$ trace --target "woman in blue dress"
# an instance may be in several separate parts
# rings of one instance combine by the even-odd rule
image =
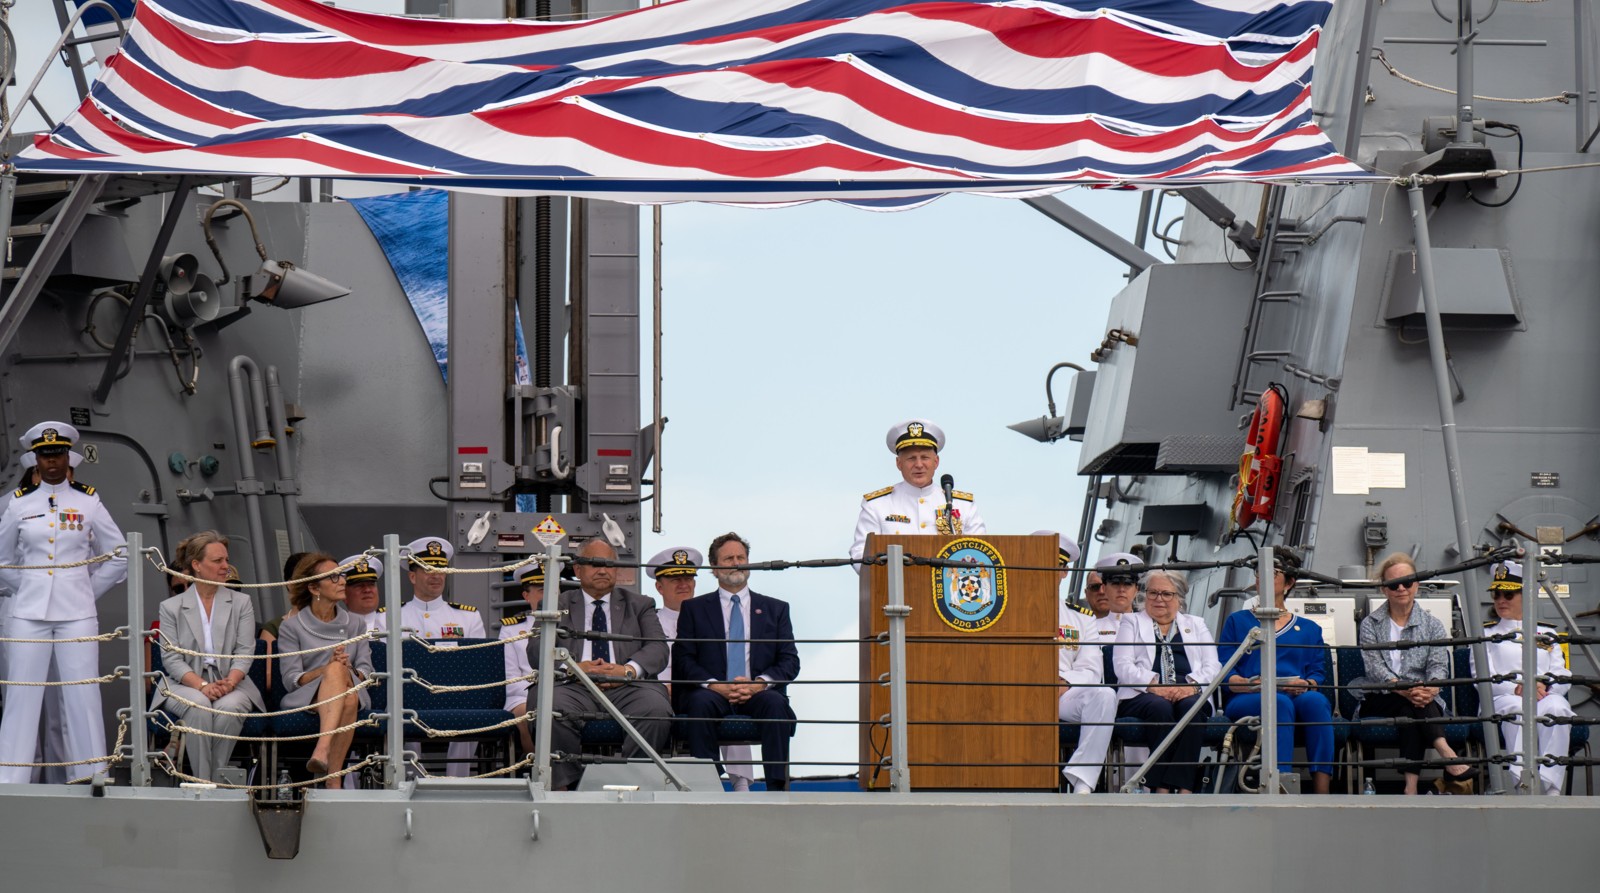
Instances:
[[[1307,752],[1313,792],[1326,795],[1330,789],[1334,744],[1331,704],[1319,688],[1327,683],[1325,648],[1320,626],[1285,610],[1286,599],[1302,565],[1296,553],[1284,547],[1274,547],[1274,588],[1276,604],[1282,613],[1276,622],[1277,714],[1277,748],[1280,773],[1291,771],[1296,731]],[[1233,668],[1223,688],[1226,715],[1233,721],[1261,714],[1260,674],[1261,650],[1258,645]],[[1227,616],[1218,639],[1219,659],[1225,664],[1236,652],[1250,630],[1261,625],[1248,609]]]

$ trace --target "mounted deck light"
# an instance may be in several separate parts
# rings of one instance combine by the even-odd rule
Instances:
[[[1063,438],[1082,439],[1089,401],[1093,389],[1094,373],[1074,363],[1062,362],[1055,365],[1048,371],[1046,380],[1047,412],[1045,416],[1008,425],[1009,428],[1042,443],[1051,443]],[[1053,375],[1062,368],[1072,368],[1079,373],[1074,379],[1073,393],[1065,415],[1058,415],[1051,386]]]
[[[244,204],[234,199],[222,199],[211,205],[204,214],[202,224],[206,240],[223,272],[223,277],[215,284],[224,286],[232,279],[211,229],[212,218],[224,205],[236,208],[245,218],[250,227],[256,250],[263,263],[257,273],[260,283],[253,282],[248,297],[284,309],[294,309],[349,295],[351,290],[288,262],[270,259],[259,235],[253,216]]]

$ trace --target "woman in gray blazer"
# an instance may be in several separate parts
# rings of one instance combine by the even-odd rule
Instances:
[[[1404,770],[1405,794],[1417,795],[1423,752],[1430,744],[1448,764],[1444,771],[1453,778],[1462,779],[1477,775],[1477,768],[1452,762],[1459,758],[1444,737],[1441,724],[1432,721],[1444,716],[1441,685],[1451,680],[1450,651],[1446,645],[1428,645],[1389,649],[1367,647],[1395,641],[1445,641],[1450,634],[1442,622],[1415,605],[1418,582],[1390,583],[1393,579],[1416,574],[1415,564],[1407,553],[1393,553],[1381,563],[1378,575],[1386,601],[1363,618],[1358,633],[1366,673],[1358,683],[1390,685],[1390,690],[1354,689],[1361,702],[1360,717],[1400,717],[1423,721],[1397,724],[1401,758],[1409,762]]]
[[[162,674],[151,709],[160,708],[181,718],[184,724],[198,730],[228,736],[238,735],[245,717],[210,712],[202,707],[234,713],[265,709],[261,694],[247,674],[254,655],[256,624],[251,598],[222,585],[231,572],[227,539],[214,531],[200,532],[180,542],[175,555],[178,569],[200,580],[159,605],[159,628],[166,641],[186,650],[223,657],[192,657],[164,647],[161,652]],[[236,741],[231,738],[197,734],[186,748],[195,777],[217,781],[217,770],[231,761]]]
[[[374,671],[367,640],[300,655],[291,652],[328,646],[365,635],[365,622],[345,609],[345,576],[341,573],[308,583],[290,585],[290,604],[298,610],[284,619],[278,630],[279,669],[286,693],[281,704],[284,709],[317,707],[321,732],[306,768],[315,777],[344,766],[353,737],[353,730],[332,731],[352,724],[362,708],[371,709],[368,690],[350,691]],[[319,552],[306,555],[296,567],[292,577],[298,579],[331,571],[339,565],[329,554]],[[329,779],[325,786],[336,789],[342,785],[339,779]]]

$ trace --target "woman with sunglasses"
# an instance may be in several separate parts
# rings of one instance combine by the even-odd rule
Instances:
[[[1370,647],[1395,642],[1438,642],[1448,639],[1449,632],[1441,621],[1415,605],[1417,581],[1391,582],[1417,574],[1413,560],[1407,553],[1393,553],[1378,566],[1385,602],[1364,617],[1357,634],[1366,674],[1355,682],[1354,694],[1362,701],[1358,714],[1361,718],[1392,717],[1414,720],[1397,724],[1400,754],[1408,764],[1404,769],[1405,795],[1417,795],[1423,749],[1431,745],[1448,764],[1444,771],[1454,779],[1465,780],[1478,774],[1476,768],[1454,762],[1460,758],[1443,736],[1442,725],[1434,721],[1444,715],[1441,684],[1450,681],[1450,650],[1444,645],[1432,644],[1390,649]],[[1388,686],[1388,690],[1369,689],[1363,685]]]
[[[310,708],[313,703],[320,721],[320,735],[305,768],[316,778],[344,765],[354,730],[334,731],[354,722],[360,709],[370,709],[370,697],[366,688],[352,692],[351,688],[374,672],[367,640],[363,639],[333,648],[325,647],[365,635],[365,624],[345,609],[345,574],[333,573],[308,583],[294,583],[289,587],[291,604],[296,610],[282,621],[278,636],[279,666],[286,693],[282,701],[283,709]],[[292,574],[297,579],[328,573],[340,567],[330,554],[316,552],[304,556]],[[332,790],[341,786],[339,779],[329,779],[325,785]],[[326,648],[307,654],[291,653],[314,648]]]
[[[1327,683],[1327,665],[1321,627],[1286,610],[1286,598],[1297,580],[1302,563],[1296,551],[1278,545],[1273,548],[1274,593],[1276,606],[1281,613],[1275,622],[1277,694],[1277,745],[1279,772],[1291,772],[1296,737],[1306,749],[1314,794],[1326,794],[1330,792],[1334,742],[1331,705],[1327,697],[1318,689]],[[1261,714],[1261,650],[1259,645],[1237,663],[1223,687],[1225,712],[1232,722]],[[1235,612],[1225,619],[1219,639],[1219,658],[1225,663],[1241,646],[1247,634],[1261,624],[1250,609]]]
[[[1521,638],[1523,603],[1522,567],[1519,563],[1507,561],[1494,564],[1490,589],[1495,618],[1485,622],[1485,636],[1506,635],[1508,639],[1484,644],[1489,666],[1488,674],[1498,677],[1520,677],[1523,667],[1523,645]],[[1556,644],[1556,627],[1539,624],[1536,660],[1536,715],[1541,718],[1548,716],[1571,717],[1575,713],[1566,697],[1571,685],[1565,646]],[[1492,683],[1494,714],[1515,717],[1499,723],[1507,751],[1517,759],[1510,767],[1514,779],[1520,785],[1522,769],[1522,735],[1523,685],[1511,678]],[[1567,724],[1547,725],[1541,722],[1538,726],[1537,736],[1540,754],[1560,757],[1569,755],[1571,726]],[[1558,795],[1564,791],[1566,766],[1552,765],[1539,768],[1545,794]],[[1474,659],[1473,676],[1479,675]]]
[[[1144,611],[1122,615],[1114,658],[1120,703],[1117,715],[1135,718],[1144,724],[1146,741],[1160,742],[1196,702],[1203,687],[1216,678],[1220,668],[1214,644],[1204,618],[1182,612],[1188,587],[1186,578],[1178,571],[1156,570],[1145,576]],[[1203,703],[1193,722],[1186,726],[1145,778],[1155,793],[1190,793],[1197,787],[1199,751],[1203,742],[1203,723],[1210,715],[1210,706]]]

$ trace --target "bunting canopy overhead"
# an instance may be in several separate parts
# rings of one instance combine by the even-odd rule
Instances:
[[[425,19],[347,11],[309,0],[141,0],[127,38],[75,112],[14,159],[20,171],[65,174],[123,172],[354,178],[526,194],[566,194],[641,203],[683,201],[775,203],[831,199],[878,207],[906,206],[950,191],[1026,197],[1071,186],[1369,178],[1340,155],[1312,120],[1311,79],[1315,47],[1331,3],[1311,0],[681,0],[588,21]]]

